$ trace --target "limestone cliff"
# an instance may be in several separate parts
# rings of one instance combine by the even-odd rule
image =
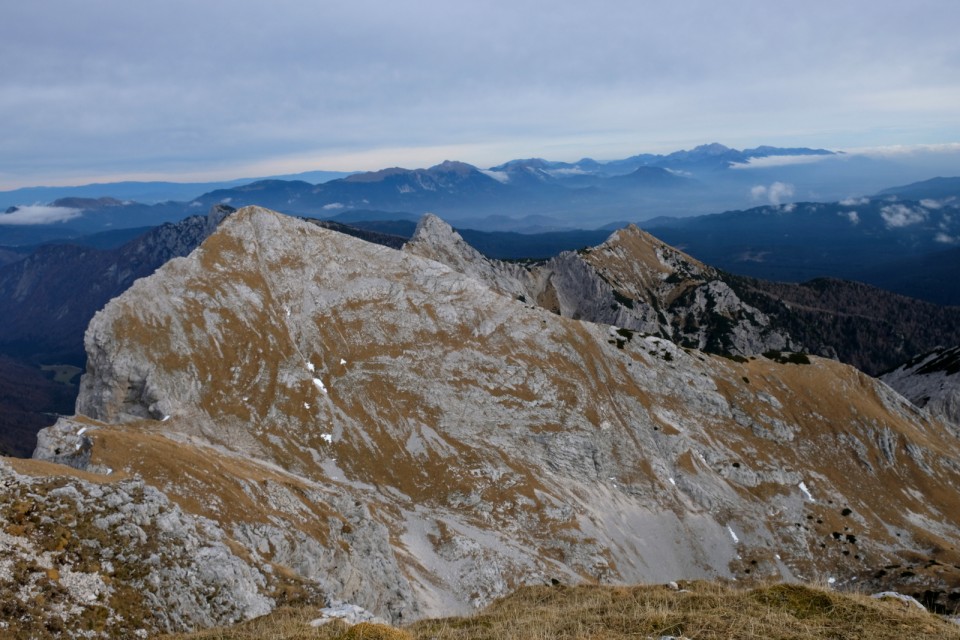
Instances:
[[[602,245],[573,252],[565,252],[545,262],[518,264],[488,259],[471,247],[446,223],[435,216],[427,215],[422,219],[405,251],[441,262],[488,285],[495,290],[538,305],[565,317],[612,325],[669,339],[683,346],[719,353],[747,356],[774,350],[802,351],[803,346],[784,331],[774,328],[765,314],[741,300],[717,271],[670,247],[633,225],[615,232]]]
[[[960,429],[960,375],[960,347],[954,347],[949,349],[941,348],[916,357],[897,368],[880,376],[882,380],[919,407],[925,408],[935,416],[947,421]]]
[[[918,411],[886,386],[838,362],[811,357],[810,364],[781,364],[761,357],[736,362],[630,329],[558,315],[495,284],[484,266],[466,274],[431,259],[365,242],[263,209],[246,208],[233,215],[189,257],[175,259],[107,305],[92,321],[85,338],[89,359],[73,426],[61,424],[61,449],[76,447],[78,467],[111,472],[104,484],[138,478],[168,498],[184,515],[215,524],[232,555],[248,567],[254,592],[269,606],[292,587],[357,604],[394,621],[469,610],[526,583],[663,581],[695,577],[821,579],[847,585],[876,579],[878,568],[898,564],[925,588],[950,589],[960,558],[954,544],[960,533],[960,444],[943,424]],[[647,240],[628,229],[580,259],[580,268],[603,274],[617,293],[638,303],[647,289],[709,287],[670,282],[666,269],[640,288],[617,253]],[[182,616],[165,624],[176,629],[206,622]],[[650,255],[660,262],[676,259],[653,248]],[[943,571],[925,578],[931,560]],[[255,608],[211,617],[254,614]]]

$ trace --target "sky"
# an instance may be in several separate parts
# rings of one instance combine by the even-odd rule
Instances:
[[[617,159],[644,152],[668,152],[716,141],[739,149],[759,145],[889,149],[960,142],[960,3],[955,0],[809,0],[789,3],[764,0],[596,0],[590,3],[538,0],[400,1],[253,0],[35,0],[5,3],[0,26],[0,189],[127,180],[203,181],[324,170],[372,170],[393,166],[416,168],[455,158],[484,168],[518,157]]]

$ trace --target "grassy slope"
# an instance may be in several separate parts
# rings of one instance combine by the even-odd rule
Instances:
[[[311,611],[288,609],[231,629],[221,629],[167,638],[181,640],[290,640],[347,638],[351,637],[453,640],[556,638],[607,640],[657,638],[666,635],[703,640],[756,639],[771,640],[799,640],[829,638],[837,640],[869,638],[877,640],[910,638],[941,639],[960,639],[960,626],[894,599],[876,600],[862,595],[846,594],[806,586],[781,584],[747,590],[698,581],[687,586],[688,592],[677,592],[661,586],[613,587],[526,587],[470,617],[421,621],[405,628],[409,636],[368,628],[366,633],[347,634],[339,624],[315,629],[310,627]]]

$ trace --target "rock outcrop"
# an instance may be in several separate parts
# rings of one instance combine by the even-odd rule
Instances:
[[[912,571],[913,587],[949,592],[960,581],[949,567],[959,565],[960,445],[952,433],[888,388],[846,365],[814,357],[806,364],[785,364],[761,357],[734,361],[631,329],[566,317],[502,292],[496,272],[482,266],[468,274],[414,254],[377,246],[259,208],[246,208],[231,216],[199,249],[140,280],[95,316],[86,335],[87,360],[73,436],[91,440],[87,469],[113,470],[101,483],[138,481],[164,495],[184,515],[217,528],[247,581],[250,607],[210,617],[243,617],[295,590],[354,604],[395,623],[426,615],[465,612],[525,584],[590,581],[617,583],[688,578],[834,579],[836,585],[859,584],[894,563]],[[628,244],[647,240],[628,229],[580,259],[580,267],[637,304],[649,288],[680,289],[677,298],[702,290],[703,308],[725,309],[724,292],[708,282],[671,282],[667,268],[643,287],[629,275]],[[171,602],[164,625],[181,628],[208,623]],[[171,572],[163,587],[174,591],[186,578]],[[650,256],[660,262],[675,259],[652,248]],[[190,566],[191,559],[170,555],[176,567]],[[921,584],[924,569],[943,568]]]
[[[111,482],[56,475],[58,471],[18,460],[22,474],[0,460],[0,521],[0,591],[3,595],[4,613],[0,628],[15,637],[84,637],[145,638],[159,631],[229,624],[267,613],[277,604],[268,594],[269,576],[239,557],[228,547],[226,534],[214,521],[185,512],[160,490],[137,477]]]
[[[669,339],[683,346],[716,353],[747,356],[775,350],[801,351],[804,347],[785,332],[773,327],[765,314],[742,301],[717,271],[670,247],[633,225],[615,232],[602,245],[573,252],[565,252],[545,262],[513,263],[488,259],[471,247],[445,222],[429,214],[421,220],[412,239],[404,247],[405,251],[438,261],[503,293],[535,304],[565,317],[612,325]]]
[[[960,374],[960,346],[951,348],[940,348],[928,353],[916,357],[897,368],[880,376],[880,379],[889,385],[917,406],[925,408],[933,415],[947,421],[956,427],[960,434]]]

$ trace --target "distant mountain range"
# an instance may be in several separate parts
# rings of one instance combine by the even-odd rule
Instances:
[[[0,265],[16,263],[40,245],[63,242],[101,249],[115,248],[152,227],[177,221],[221,204],[237,207],[253,204],[295,215],[326,219],[381,233],[409,237],[422,212],[438,212],[486,255],[498,258],[547,258],[563,250],[598,244],[607,233],[632,221],[702,260],[734,273],[775,280],[798,282],[820,277],[852,279],[944,304],[960,304],[960,200],[960,177],[939,177],[892,188],[887,183],[867,196],[860,195],[828,201],[804,200],[805,183],[819,185],[821,196],[830,190],[822,185],[843,182],[851,176],[884,175],[890,163],[818,149],[761,147],[739,151],[716,143],[667,154],[641,154],[605,163],[588,158],[571,163],[535,158],[514,160],[486,169],[451,160],[426,169],[393,168],[354,174],[311,173],[249,182],[233,181],[188,200],[146,204],[121,198],[131,189],[166,188],[162,183],[120,183],[57,191],[62,197],[47,203],[10,206],[0,217]],[[748,205],[716,214],[729,201]],[[174,185],[195,190],[212,184]],[[656,211],[671,215],[650,217]],[[848,184],[845,193],[857,192]]]
[[[923,168],[910,167],[896,160],[851,156],[822,149],[761,147],[739,150],[714,143],[667,154],[643,154],[605,162],[585,158],[575,162],[559,162],[538,158],[514,160],[485,169],[452,160],[421,169],[392,168],[357,174],[315,172],[255,180],[236,180],[220,183],[120,183],[56,189],[34,188],[0,193],[0,202],[9,217],[0,213],[0,247],[24,246],[62,240],[73,240],[96,232],[174,222],[218,204],[266,206],[289,214],[326,218],[353,211],[409,212],[414,218],[431,211],[461,227],[489,231],[541,232],[604,227],[623,221],[641,221],[663,216],[681,217],[798,201],[821,202],[874,193],[909,178],[926,178]]]
[[[210,191],[239,186],[268,178],[242,178],[224,181],[185,183],[162,181],[129,181],[60,187],[47,187],[43,186],[22,188],[0,192],[0,208],[4,209],[14,206],[48,203],[58,199],[71,197],[95,199],[107,196],[120,200],[151,204],[175,201],[185,202]],[[312,171],[304,173],[272,176],[268,179],[289,180],[300,180],[319,183],[347,176],[351,172],[327,171]]]
[[[960,178],[937,179],[885,190],[876,197],[849,199],[832,203],[798,203],[686,218],[660,218],[641,224],[645,229],[702,260],[730,272],[772,280],[798,282],[820,277],[833,277],[866,282],[882,288],[944,304],[960,304]]]
[[[868,193],[891,184],[872,181],[883,172],[878,164],[850,162],[844,155],[821,149],[761,147],[739,150],[714,143],[668,154],[641,154],[605,163],[588,158],[572,163],[523,158],[485,169],[454,161],[419,169],[392,168],[358,174],[315,172],[265,179],[202,183],[129,182],[53,188],[39,187],[0,192],[0,205],[11,217],[0,216],[0,246],[17,246],[74,238],[100,231],[173,222],[220,203],[236,206],[254,204],[293,214],[327,218],[349,210],[409,211],[417,216],[433,211],[462,226],[488,230],[543,231],[598,227],[616,220],[640,220],[661,215],[688,215],[744,207],[756,201],[756,188],[778,181],[790,182],[796,196],[836,193],[841,197],[855,193]],[[531,228],[517,228],[516,219],[537,217]],[[831,169],[825,173],[814,166],[830,161]],[[773,167],[757,165],[773,160]]]

